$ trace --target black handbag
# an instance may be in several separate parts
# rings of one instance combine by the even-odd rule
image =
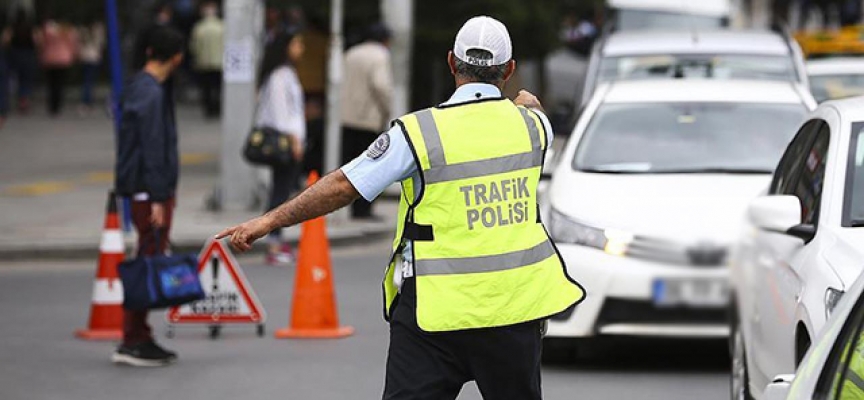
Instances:
[[[256,127],[252,129],[247,137],[243,150],[243,155],[246,160],[253,165],[266,166],[286,166],[291,165],[294,161],[290,137],[274,129],[266,127]]]

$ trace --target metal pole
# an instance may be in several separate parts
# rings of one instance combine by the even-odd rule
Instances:
[[[391,29],[393,34],[390,44],[394,86],[393,90],[392,111],[391,119],[409,113],[411,55],[413,42],[414,8],[414,0],[381,0],[381,9],[385,24]]]
[[[341,143],[340,98],[343,61],[343,0],[331,0],[331,36],[330,51],[328,63],[328,78],[327,95],[325,169],[329,172],[341,167],[341,159],[340,155]]]
[[[260,33],[263,28],[263,9],[261,0],[225,0],[225,52],[223,60],[223,90],[222,147],[220,163],[220,192],[216,199],[219,208],[233,210],[249,209],[253,204],[257,180],[255,170],[241,158],[241,150],[247,135],[253,124],[253,115],[256,102],[256,86],[255,81],[260,44]]]
[[[117,9],[116,0],[105,0],[105,13],[107,44],[112,90],[110,105],[111,113],[113,117],[115,136],[119,134],[121,115],[120,102],[122,98],[123,84],[123,69],[121,53],[119,26],[117,16]],[[123,227],[125,232],[130,232],[132,227],[130,206],[130,202],[128,198],[124,198],[122,204],[122,215]]]

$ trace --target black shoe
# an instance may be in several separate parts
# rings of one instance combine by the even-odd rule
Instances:
[[[166,349],[162,347],[155,343],[155,341],[151,341],[146,344],[153,348],[154,352],[161,354],[165,357],[171,361],[176,361],[177,357],[177,353]]]
[[[111,357],[112,362],[120,364],[125,364],[140,367],[154,367],[165,366],[176,360],[176,353],[171,352],[163,349],[151,341],[131,346],[121,345]]]

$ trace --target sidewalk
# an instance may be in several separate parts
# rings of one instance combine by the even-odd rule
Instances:
[[[0,248],[0,261],[19,258],[96,258],[102,229],[107,192],[113,185],[114,141],[111,121],[103,114],[82,117],[76,114],[73,107],[68,108],[66,114],[55,119],[46,116],[38,105],[29,116],[10,115],[6,125],[0,132]],[[261,211],[215,213],[205,209],[206,200],[218,183],[218,156],[220,152],[221,124],[217,121],[205,121],[196,106],[178,108],[178,128],[180,135],[181,177],[171,243],[177,251],[198,251],[206,240],[221,229],[258,215]],[[375,240],[392,236],[396,207],[393,201],[383,200],[375,209],[385,219],[381,221],[361,223],[350,221],[329,224],[328,231],[334,244]],[[299,235],[299,227],[286,230],[285,237],[295,242]],[[126,237],[130,244],[134,242],[133,233]]]

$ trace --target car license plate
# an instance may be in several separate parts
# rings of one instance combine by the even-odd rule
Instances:
[[[654,281],[653,288],[653,301],[656,306],[674,306],[683,305],[697,307],[717,307],[724,306],[728,303],[729,293],[728,283],[725,279],[719,278],[693,278],[689,279],[659,279]]]

